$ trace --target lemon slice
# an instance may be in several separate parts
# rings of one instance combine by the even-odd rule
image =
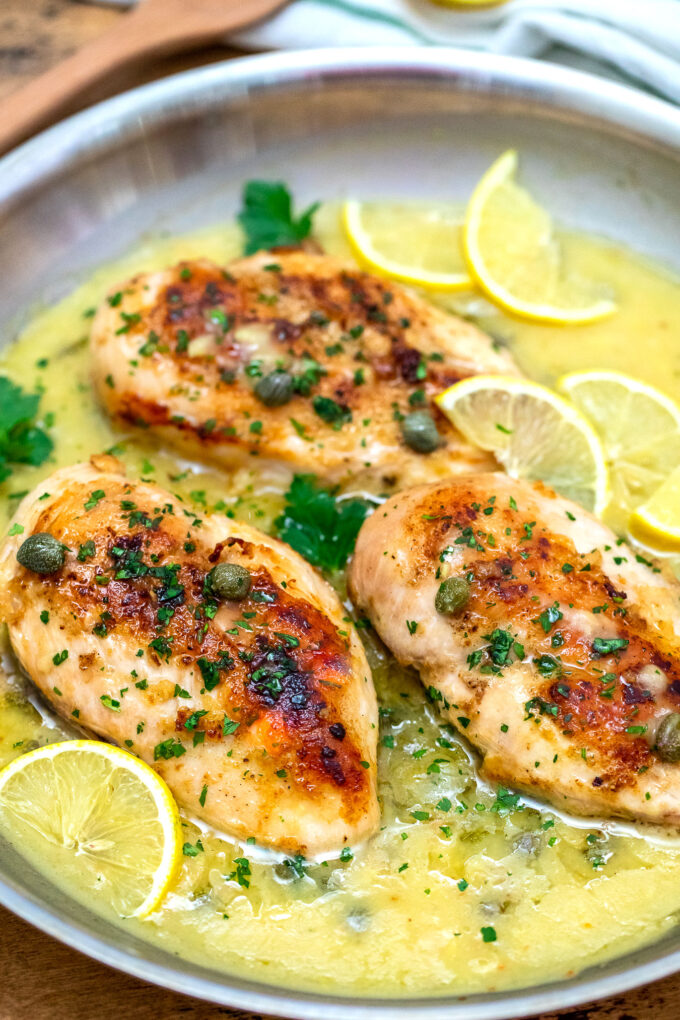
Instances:
[[[463,259],[461,241],[462,215],[455,207],[433,206],[422,203],[367,203],[351,200],[344,203],[342,215],[344,228],[357,259],[364,266],[396,280],[430,289],[447,291],[465,289],[473,285]]]
[[[463,234],[464,251],[470,271],[479,285],[494,302],[521,318],[563,324],[583,324],[593,322],[612,314],[617,309],[614,302],[601,296],[601,288],[563,270],[558,243],[554,239],[551,218],[515,180],[518,158],[513,149],[502,155],[481,178],[469,202]]]
[[[596,433],[585,418],[570,404],[551,390],[531,381],[504,376],[478,375],[458,382],[436,397],[437,404],[469,441],[492,452],[511,477],[543,481],[560,493],[596,513],[601,513],[608,503],[608,479],[604,454]]]
[[[661,485],[647,502],[637,508],[630,519],[630,529],[633,536],[639,541],[655,549],[672,552],[680,551],[680,468],[677,468]]]
[[[557,387],[575,404],[594,426],[603,445],[610,472],[613,506],[621,516],[621,524],[625,525],[628,515],[643,503],[647,502],[680,462],[680,407],[670,398],[652,386],[625,374],[613,371],[580,371],[567,374],[558,380]]]
[[[99,741],[77,740],[51,744],[16,758],[0,772],[0,831],[31,863],[66,887],[125,917],[145,917],[159,905],[173,879],[181,858],[181,832],[178,810],[167,786],[151,768],[124,750]]]

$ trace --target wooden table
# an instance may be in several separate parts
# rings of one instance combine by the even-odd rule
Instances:
[[[127,1020],[164,1020],[181,1017],[190,1020],[213,1020],[226,1017],[232,1020],[258,1020],[250,1015],[213,1006],[153,987],[94,962],[44,935],[0,907],[0,1020]],[[121,14],[112,9],[81,4],[68,0],[0,0],[0,98],[107,28]],[[577,1020],[675,1020],[680,1016],[680,975],[588,1008],[559,1014]],[[90,102],[117,91],[184,69],[235,55],[235,51],[215,48],[145,68],[121,81],[107,83],[108,92],[87,97]]]

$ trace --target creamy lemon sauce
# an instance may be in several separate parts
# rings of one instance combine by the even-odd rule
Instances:
[[[364,631],[381,707],[379,763],[382,829],[370,842],[335,860],[303,861],[236,844],[184,819],[185,840],[193,849],[162,908],[147,921],[113,921],[201,965],[300,988],[382,995],[465,993],[520,986],[563,977],[652,941],[674,926],[680,906],[680,836],[622,825],[571,819],[486,786],[476,776],[474,755],[430,707],[416,676],[399,669],[368,631]],[[113,446],[133,475],[151,478],[207,511],[232,515],[268,529],[280,507],[289,476],[276,470],[265,476],[245,469],[229,477],[155,449],[143,432],[117,433],[98,410],[90,388],[87,343],[90,313],[110,287],[136,272],[203,255],[223,263],[240,253],[241,238],[235,227],[221,225],[188,237],[151,239],[116,263],[105,267],[57,306],[40,311],[0,360],[0,372],[42,395],[40,415],[48,423],[56,446],[52,461],[39,468],[17,468],[0,489],[0,530],[5,528],[20,495],[53,470]],[[527,375],[549,384],[564,371],[585,367],[621,369],[652,383],[680,400],[680,350],[671,330],[680,319],[680,289],[671,275],[622,249],[584,236],[562,237],[574,269],[613,287],[620,309],[611,319],[586,327],[551,327],[517,322],[496,311],[478,294],[431,296],[438,304],[470,316],[506,343]],[[49,714],[17,671],[5,641],[0,662],[0,765],[32,747],[74,735],[74,730]],[[347,254],[335,207],[325,206],[317,218],[317,233],[328,252]],[[68,892],[107,915],[106,892],[69,887]],[[25,849],[32,859],[40,853],[37,836]],[[235,857],[248,862],[232,880]],[[48,877],[60,882],[60,868]]]

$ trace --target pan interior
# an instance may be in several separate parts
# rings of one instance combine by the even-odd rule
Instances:
[[[347,68],[338,54],[326,61],[300,58],[298,70],[266,57],[185,76],[148,90],[146,106],[131,95],[86,118],[72,142],[48,157],[49,135],[30,144],[39,157],[33,180],[26,171],[29,149],[6,162],[0,305],[3,342],[9,342],[39,303],[50,304],[67,293],[95,267],[118,256],[147,235],[180,233],[234,217],[244,179],[285,179],[300,203],[346,197],[464,199],[485,168],[506,147],[522,152],[525,181],[537,197],[546,201],[559,219],[680,268],[675,240],[680,234],[679,154],[661,137],[651,137],[635,124],[608,123],[604,100],[600,117],[577,112],[584,80],[566,73],[552,87],[535,84],[541,76],[528,65],[512,61],[492,74],[485,65],[458,67],[455,55],[433,67],[393,56]],[[11,848],[3,847],[0,873],[6,884],[3,902],[49,932],[110,963],[181,990],[227,1004],[297,1016],[345,1017],[349,1007],[336,1000],[276,991],[179,960],[94,916],[27,867]],[[529,993],[479,996],[465,1001],[419,1003],[419,1015],[507,1017],[593,997],[671,971],[679,941],[670,935],[663,942],[574,980]],[[352,1016],[394,1016],[414,1010],[415,1002],[352,1002]]]

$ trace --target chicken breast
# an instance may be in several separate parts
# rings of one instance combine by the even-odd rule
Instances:
[[[376,770],[377,709],[371,674],[361,644],[333,590],[297,553],[254,528],[226,518],[201,518],[156,485],[128,481],[113,458],[104,457],[54,473],[20,504],[12,534],[0,553],[0,608],[19,662],[59,714],[98,735],[125,746],[156,768],[183,807],[219,830],[283,850],[306,854],[334,850],[369,836],[377,827]],[[28,535],[48,532],[67,547],[62,569],[43,576],[18,564],[17,552]],[[215,597],[208,572],[225,563],[241,565],[250,573],[250,591],[241,601]]]
[[[483,755],[482,775],[578,813],[625,817],[659,823],[680,824],[680,763],[680,735],[675,727],[680,706],[680,586],[615,538],[611,531],[587,512],[542,485],[518,482],[498,473],[464,476],[400,493],[373,514],[359,534],[350,580],[351,597],[367,612],[379,634],[401,663],[417,668],[432,700]],[[443,586],[450,577],[467,580]]]
[[[381,490],[450,475],[453,471],[494,469],[492,456],[469,445],[432,403],[434,395],[463,377],[483,372],[517,372],[510,355],[471,324],[440,311],[401,288],[330,257],[300,252],[261,253],[223,268],[206,261],[185,262],[171,269],[138,275],[109,294],[92,321],[91,346],[95,388],[106,411],[119,422],[147,427],[192,457],[231,468],[258,457],[317,472],[335,483],[361,478]],[[418,453],[405,444],[400,423],[405,414],[429,408],[441,434],[441,446],[430,454]],[[274,398],[260,399],[263,378],[281,368],[290,378],[277,377]],[[273,407],[270,399],[286,399],[285,403]]]

